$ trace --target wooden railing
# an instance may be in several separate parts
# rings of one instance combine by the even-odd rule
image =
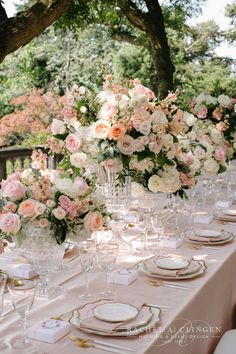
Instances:
[[[31,156],[33,149],[21,147],[9,147],[5,148],[0,148],[0,182],[2,179],[6,179],[7,175],[16,171],[19,171],[30,167]],[[48,169],[54,169],[59,161],[61,157],[59,155],[55,156],[49,155],[48,160]],[[39,149],[46,153],[50,150],[44,146],[37,146],[36,149]]]

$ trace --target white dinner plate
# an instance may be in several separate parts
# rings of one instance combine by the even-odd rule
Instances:
[[[161,311],[157,306],[151,305],[150,306],[149,305],[150,309],[152,315],[147,323],[124,330],[115,331],[109,332],[94,330],[83,327],[80,326],[80,308],[74,311],[70,319],[69,320],[70,324],[78,328],[82,331],[86,333],[94,334],[102,336],[119,337],[137,336],[138,335],[144,332],[148,333],[150,330],[155,328],[160,321],[160,317]]]
[[[184,259],[172,257],[162,257],[164,258],[159,258],[155,260],[155,262],[156,266],[163,269],[172,270],[178,270],[183,269],[189,266],[189,261],[188,261]]]
[[[98,305],[93,309],[93,315],[97,318],[104,321],[109,322],[117,322],[128,321],[135,318],[138,315],[139,311],[137,308],[129,304],[123,303],[114,302],[112,303],[106,303]]]
[[[236,209],[226,209],[222,211],[223,213],[223,214],[231,216],[236,216]]]
[[[221,236],[222,234],[222,232],[217,230],[209,229],[199,229],[201,230],[196,230],[195,233],[197,236],[202,237],[216,238]]]

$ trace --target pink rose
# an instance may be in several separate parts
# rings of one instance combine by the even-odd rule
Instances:
[[[84,220],[84,224],[85,228],[89,231],[96,231],[101,230],[101,229],[103,225],[103,219],[100,213],[96,212],[90,212],[85,216]]]
[[[82,144],[81,139],[77,136],[74,134],[69,134],[66,139],[65,141],[65,145],[67,149],[71,152],[77,152],[81,146]]]
[[[4,212],[10,212],[15,213],[17,209],[17,208],[16,204],[12,202],[8,202],[3,208]]]
[[[203,107],[199,112],[198,114],[198,118],[201,119],[205,119],[207,115],[208,111],[207,108]]]
[[[10,212],[5,214],[0,215],[0,229],[4,232],[9,233],[13,233],[13,234],[17,233],[20,229],[21,228],[21,224],[19,216],[16,214]]]
[[[4,189],[4,192],[6,196],[14,201],[19,200],[23,198],[25,194],[25,188],[23,184],[19,181],[15,181],[13,180],[6,185]]]
[[[134,140],[131,136],[127,135],[126,134],[123,138],[118,141],[117,146],[121,153],[125,154],[126,155],[132,155],[134,151],[135,146],[134,141]]]
[[[20,177],[19,179],[19,173],[15,173],[11,175],[5,180],[2,180],[0,184],[1,184],[1,188],[4,189],[9,182],[14,181],[19,181]]]
[[[59,198],[59,203],[62,208],[66,211],[68,211],[69,210],[71,206],[71,202],[70,198],[64,195],[61,195]]]
[[[214,158],[218,161],[225,160],[226,158],[226,153],[225,149],[221,148],[217,148],[215,151],[213,157],[214,155]]]
[[[46,205],[42,203],[35,203],[35,208],[34,206],[35,214],[38,215],[36,216],[41,215],[44,213],[46,209]]]
[[[121,171],[123,166],[121,161],[119,159],[115,158],[114,159],[110,159],[106,160],[105,159],[104,166],[107,171],[113,172],[116,172]]]
[[[26,199],[28,200],[23,201],[20,205],[18,209],[18,213],[24,217],[27,217],[32,218],[36,217],[35,208],[35,201],[31,199]]]
[[[71,202],[70,208],[69,208],[68,212],[68,216],[70,220],[76,219],[75,218],[76,216],[78,211],[78,207],[76,202]]]
[[[63,208],[59,207],[57,208],[52,210],[53,215],[59,220],[61,220],[65,218],[66,214],[65,210]]]
[[[49,221],[45,218],[43,218],[39,220],[39,226],[42,228],[48,227],[49,225]]]
[[[103,104],[99,113],[100,118],[103,119],[107,120],[108,119],[112,119],[116,116],[117,112],[117,108],[110,103],[108,102],[107,102]]]
[[[56,205],[55,201],[54,201],[50,199],[49,198],[46,202],[47,207],[51,208],[55,206]]]
[[[76,187],[78,190],[78,194],[80,195],[84,195],[89,191],[89,187],[87,183],[84,178],[80,177],[76,177],[74,181],[74,185],[76,185]]]

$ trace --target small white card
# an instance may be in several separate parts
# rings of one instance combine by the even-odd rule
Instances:
[[[30,264],[26,264],[16,265],[11,264],[7,269],[8,272],[11,277],[17,277],[21,278],[30,279],[36,276],[37,274],[34,269]]]
[[[61,338],[70,332],[70,326],[67,322],[51,319],[47,319],[45,320],[40,322],[30,327],[27,332],[27,336],[32,339],[33,339],[49,343],[54,343],[58,341]]]
[[[128,285],[134,282],[137,278],[137,271],[129,269],[118,269],[114,271],[109,275],[109,279],[108,279],[110,283],[114,283],[122,285]]]
[[[175,249],[179,247],[183,244],[183,239],[179,238],[180,239],[161,239],[160,242],[160,247],[173,248]]]

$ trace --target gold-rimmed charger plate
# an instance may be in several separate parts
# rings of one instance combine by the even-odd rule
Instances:
[[[134,306],[130,304],[119,302],[109,302],[107,303],[99,304],[93,308],[93,316],[103,321],[115,323],[117,322],[130,321],[136,317],[139,313],[139,310]]]
[[[150,313],[148,317],[144,322],[141,315],[141,310],[137,317],[140,316],[139,323],[138,325],[132,326],[125,328],[120,327],[120,329],[116,331],[110,333],[91,329],[83,327],[80,327],[80,310],[87,304],[83,304],[85,305],[80,306],[77,310],[73,311],[71,318],[69,319],[69,323],[75,327],[86,333],[95,334],[102,336],[116,337],[120,337],[135,336],[144,332],[149,331],[155,328],[159,324],[160,320],[161,309],[159,307],[151,305],[146,305]]]
[[[138,265],[138,269],[140,272],[145,274],[159,279],[168,280],[181,280],[192,279],[197,277],[205,273],[207,267],[204,261],[202,260],[198,261],[196,261],[199,265],[199,269],[195,272],[188,273],[180,275],[170,276],[172,275],[160,275],[155,273],[155,274],[148,271],[145,266],[144,262],[143,262]]]
[[[185,232],[185,241],[191,244],[206,246],[214,246],[221,245],[234,241],[235,237],[232,233],[225,231],[222,233],[225,234],[225,237],[220,239],[217,239],[213,241],[205,241],[190,239],[187,235]]]

